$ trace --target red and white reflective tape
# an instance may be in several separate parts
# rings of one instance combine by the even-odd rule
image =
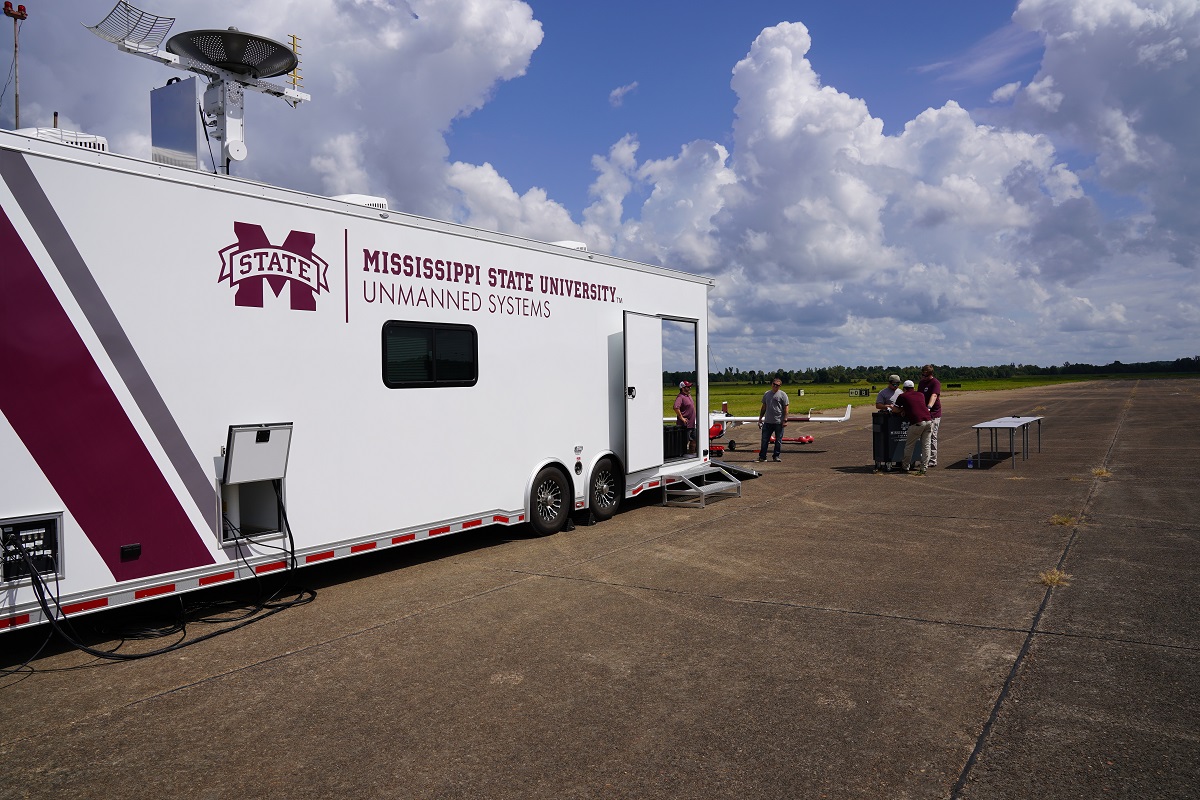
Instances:
[[[209,567],[209,573],[100,596],[89,597],[83,594],[60,601],[61,613],[66,616],[131,604],[152,598],[187,592],[221,583],[242,579],[287,569],[288,560],[276,558],[249,566],[226,563]],[[341,558],[489,525],[514,525],[527,521],[524,512],[495,513],[401,533],[391,533],[374,539],[333,547],[314,548],[315,552],[296,554],[297,563],[305,565]],[[47,621],[41,608],[0,617],[0,632]]]

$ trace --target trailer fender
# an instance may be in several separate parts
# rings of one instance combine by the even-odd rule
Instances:
[[[532,473],[526,489],[526,516],[536,534],[544,536],[559,532],[567,526],[575,506],[574,480],[565,466],[560,462],[548,460],[540,464]]]

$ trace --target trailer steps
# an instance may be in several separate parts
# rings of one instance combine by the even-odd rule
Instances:
[[[741,497],[741,482],[725,469],[715,465],[703,471],[685,474],[664,476],[663,491],[663,506],[670,506],[703,508],[708,500],[724,497]]]

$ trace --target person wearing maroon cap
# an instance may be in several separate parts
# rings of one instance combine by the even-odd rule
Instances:
[[[679,383],[679,393],[674,402],[674,409],[677,417],[676,426],[688,428],[688,438],[687,453],[694,453],[696,449],[696,422],[697,418],[695,404],[690,394],[692,384],[686,380]]]
[[[903,385],[904,391],[895,401],[895,406],[908,423],[907,436],[904,451],[904,460],[910,472],[915,469],[918,475],[925,475],[930,454],[930,439],[932,431],[932,418],[925,402],[925,397],[915,386],[911,380],[906,380]],[[919,468],[911,461],[915,456],[918,441],[920,443],[922,454]]]

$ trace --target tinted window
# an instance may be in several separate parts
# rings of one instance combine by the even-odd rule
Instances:
[[[477,333],[473,327],[461,325],[439,325],[420,323],[388,322],[383,327],[383,379],[388,388],[407,388],[437,386],[471,386],[477,381]]]

